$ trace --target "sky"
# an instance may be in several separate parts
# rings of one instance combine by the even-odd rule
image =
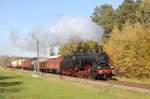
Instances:
[[[20,35],[22,36],[26,35],[24,34],[31,31],[35,28],[37,28],[43,26],[47,26],[52,25],[62,17],[66,17],[70,16],[77,17],[87,17],[91,16],[92,13],[97,5],[110,4],[114,7],[112,8],[116,8],[124,1],[122,0],[0,0],[0,55],[12,55],[27,56],[34,53],[32,53],[28,51],[22,51],[22,50],[11,45],[9,36],[11,31],[19,31]]]

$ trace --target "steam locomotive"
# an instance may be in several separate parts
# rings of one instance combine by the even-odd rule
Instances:
[[[105,52],[101,50],[99,51],[92,50],[90,51],[84,51],[74,52],[70,54],[66,55],[61,55],[53,56],[46,58],[40,58],[39,61],[40,71],[51,73],[56,73],[61,75],[65,75],[82,78],[95,79],[95,80],[102,79],[111,79],[116,74],[116,70],[109,65],[109,59]],[[27,58],[27,59],[20,60],[15,62],[11,62],[13,63],[11,66],[11,67],[16,68],[18,68],[34,70],[33,61],[36,61],[31,58]]]
[[[94,50],[90,51],[82,52],[76,52],[69,55],[65,55],[64,58],[64,59],[60,64],[60,68],[59,73],[65,75],[73,76],[76,77],[85,78],[89,78],[97,80],[98,79],[102,79],[106,80],[107,79],[111,79],[114,75],[115,77],[116,71],[116,70],[109,65],[109,59],[105,53],[101,50],[97,52]]]

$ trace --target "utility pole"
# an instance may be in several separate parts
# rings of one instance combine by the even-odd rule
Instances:
[[[39,42],[41,41],[37,40],[36,42],[37,46],[37,60],[39,57]]]
[[[39,46],[40,48],[39,44],[40,46],[40,41],[38,40],[36,40],[37,50],[37,63],[36,61],[37,65],[36,63],[36,70],[38,76],[39,74],[40,67],[39,64]]]

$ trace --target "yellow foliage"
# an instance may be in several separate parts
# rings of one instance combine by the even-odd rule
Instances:
[[[109,55],[111,64],[116,68],[118,69],[120,75],[130,77],[139,77],[137,78],[144,77],[150,77],[150,28],[144,28],[139,24],[137,24],[133,26],[125,25],[124,27],[121,31],[116,28],[115,27],[112,33],[108,42],[104,44],[104,48],[107,54]]]
[[[95,49],[97,51],[99,48],[100,47],[97,42],[92,41],[88,40],[86,41],[82,41],[74,42],[70,42],[60,46],[60,54],[64,54],[62,55],[67,54],[69,54],[73,52],[80,51],[87,51],[93,49]]]

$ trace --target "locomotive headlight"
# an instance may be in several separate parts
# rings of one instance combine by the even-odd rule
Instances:
[[[102,67],[99,66],[96,68],[100,69]]]
[[[113,68],[113,66],[109,66],[112,68]]]
[[[112,74],[116,74],[118,72],[116,70],[112,70]]]

